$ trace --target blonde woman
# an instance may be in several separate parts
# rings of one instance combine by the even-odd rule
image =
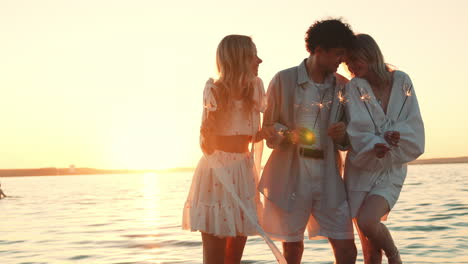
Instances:
[[[346,61],[347,66],[354,77],[347,85],[346,90],[349,100],[346,104],[346,109],[349,120],[347,130],[352,148],[348,151],[344,177],[348,194],[348,199],[352,216],[357,224],[364,252],[365,263],[382,263],[382,249],[387,257],[390,264],[402,263],[401,257],[389,231],[381,221],[386,219],[390,211],[394,206],[400,194],[407,172],[407,163],[416,159],[424,152],[425,138],[424,127],[413,85],[409,76],[404,72],[397,70],[392,70],[385,62],[382,54],[377,44],[371,36],[364,34],[358,34]]]
[[[203,94],[204,107],[201,130],[201,147],[204,154],[199,163],[194,174],[190,191],[184,209],[183,222],[182,227],[188,230],[201,232],[203,244],[203,253],[204,263],[240,263],[247,236],[258,234],[256,228],[247,216],[248,214],[258,221],[257,210],[262,208],[256,187],[258,180],[258,174],[253,159],[254,152],[249,148],[249,144],[260,141],[263,137],[260,132],[260,113],[265,109],[264,90],[261,79],[257,77],[259,64],[263,61],[257,56],[256,46],[250,37],[241,35],[228,35],[218,45],[216,60],[219,77],[217,80],[209,79],[205,86]],[[244,211],[235,199],[236,195],[245,206],[248,212]]]

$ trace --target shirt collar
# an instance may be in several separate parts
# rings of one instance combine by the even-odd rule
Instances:
[[[298,73],[297,84],[303,88],[304,90],[306,84],[308,83],[310,79],[309,79],[306,66],[306,60],[308,59],[304,59],[300,65],[298,67]],[[331,83],[332,84],[334,83],[334,79],[336,78],[335,74],[329,74],[325,79],[324,83],[328,85],[325,86],[329,87]]]
[[[309,78],[307,72],[306,63],[306,59],[304,59],[300,65],[298,67],[298,79],[297,77],[298,84],[299,86],[304,87],[304,83],[305,85],[309,80]]]

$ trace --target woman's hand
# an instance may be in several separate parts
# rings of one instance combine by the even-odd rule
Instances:
[[[344,144],[346,140],[346,126],[344,122],[336,122],[338,123],[333,123],[328,129],[327,134],[332,138],[334,142],[339,144],[344,145]]]
[[[387,152],[391,150],[390,147],[383,143],[376,143],[374,146],[374,152],[376,153],[376,157],[379,158],[383,158],[386,154]]]
[[[384,133],[384,138],[386,141],[390,146],[398,146],[398,145],[400,138],[400,133],[397,131],[388,131]]]

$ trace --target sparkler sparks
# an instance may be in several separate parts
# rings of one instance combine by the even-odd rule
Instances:
[[[406,82],[403,86],[403,90],[405,95],[405,99],[404,99],[403,103],[396,120],[398,121],[406,103],[407,99],[411,96],[412,92],[412,90],[413,86],[407,83]]]
[[[342,90],[339,90],[337,94],[338,99],[340,103],[341,104],[345,104],[347,101],[343,94]]]
[[[403,87],[403,90],[405,94],[407,97],[410,96],[411,96],[412,90],[412,86],[411,86],[407,83],[405,83]]]
[[[340,113],[341,109],[346,102],[347,104],[347,100],[343,94],[343,93],[342,89],[340,89],[337,94],[338,101],[338,105],[334,120],[337,121],[338,121],[338,114]]]
[[[361,101],[366,102],[370,102],[371,98],[371,97],[368,93],[364,93],[366,92],[361,88],[358,87],[359,93],[360,93],[360,97]]]
[[[375,133],[376,135],[380,135],[380,132],[370,111],[368,107],[367,102],[368,104],[371,98],[369,94],[368,93],[364,93],[364,90],[359,87],[357,87],[358,91],[360,95],[360,98],[363,103],[364,104],[369,115],[374,125]]]

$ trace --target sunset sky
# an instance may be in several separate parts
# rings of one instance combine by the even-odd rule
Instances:
[[[380,46],[387,61],[410,75],[414,83],[426,129],[426,152],[421,158],[450,157],[468,155],[467,81],[468,39],[466,14],[468,2],[460,0],[434,1],[287,1],[266,0],[256,1],[239,0],[235,1],[83,0],[78,1],[40,0],[1,0],[0,6],[0,85],[2,94],[0,106],[0,168],[68,167],[72,163],[78,167],[159,169],[177,167],[194,167],[200,156],[198,137],[202,106],[202,92],[205,81],[215,74],[215,51],[220,40],[227,34],[252,35],[262,62],[259,73],[266,86],[277,71],[297,65],[308,55],[304,46],[304,33],[315,20],[331,17],[341,17],[358,33],[372,34]]]

